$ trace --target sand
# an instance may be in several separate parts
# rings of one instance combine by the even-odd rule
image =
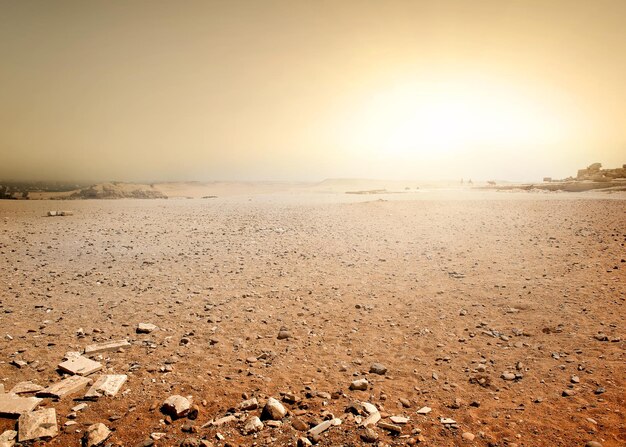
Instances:
[[[204,439],[215,445],[293,445],[305,433],[294,428],[299,418],[307,428],[333,416],[343,421],[321,434],[318,445],[362,445],[363,430],[346,410],[352,401],[368,401],[380,409],[383,423],[390,423],[388,416],[407,416],[399,437],[379,425],[373,427],[383,445],[403,445],[421,440],[422,445],[581,446],[592,440],[611,447],[626,444],[626,336],[624,329],[626,290],[626,200],[624,195],[497,193],[422,191],[378,197],[315,193],[243,194],[208,199],[43,201],[0,201],[0,377],[7,390],[27,379],[45,387],[61,379],[57,366],[67,351],[81,351],[88,344],[128,338],[132,346],[91,356],[104,365],[103,374],[127,374],[129,378],[115,397],[102,397],[76,414],[75,425],[64,426],[83,392],[44,405],[56,409],[60,433],[46,444],[53,446],[78,445],[87,426],[101,422],[113,431],[107,444],[137,446],[156,433],[166,434],[155,445],[179,445],[185,438]],[[248,416],[260,416],[261,409],[240,412],[225,425],[200,428],[205,423],[225,416],[247,398],[256,397],[262,405],[271,396],[283,401],[283,393],[293,393],[299,402],[283,404],[289,412],[279,427],[264,427],[258,434],[242,434]],[[200,411],[195,422],[184,418],[170,422],[158,408],[171,395],[191,396]],[[349,391],[351,382],[364,377],[370,383],[367,391]],[[73,210],[72,217],[44,217],[48,209]],[[138,323],[152,323],[159,328],[148,333],[136,334]],[[369,373],[372,363],[381,363],[388,371],[383,375]],[[16,420],[1,418],[0,430],[15,429]],[[416,413],[424,405],[433,409],[426,416]],[[441,423],[441,417],[455,420],[453,427]],[[28,363],[20,368],[11,363],[14,359]],[[282,328],[290,337],[277,339]]]

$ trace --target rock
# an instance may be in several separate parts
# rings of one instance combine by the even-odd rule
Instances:
[[[431,412],[433,410],[429,407],[425,406],[417,410],[417,414],[420,414],[425,415]]]
[[[588,441],[585,445],[585,447],[602,447],[602,444],[596,441]]]
[[[272,420],[280,420],[285,417],[287,411],[283,405],[279,401],[274,398],[270,397],[267,402],[263,409],[262,414],[262,418]]]
[[[195,438],[186,438],[180,443],[179,447],[199,447],[201,446],[201,442],[199,439]]]
[[[516,377],[515,374],[508,372],[506,372],[501,375],[501,378],[505,380],[506,381],[510,381],[515,380]]]
[[[389,419],[395,424],[406,424],[409,422],[409,418],[401,416],[391,416]]]
[[[404,398],[400,398],[398,399],[401,404],[404,408],[409,408],[411,407],[411,403],[408,399]]]
[[[278,334],[277,337],[278,340],[282,340],[291,338],[292,337],[291,333],[287,330],[285,329],[281,329]]]
[[[570,397],[575,395],[575,391],[570,389],[566,389],[562,392],[562,396],[565,397]]]
[[[148,334],[158,329],[159,328],[155,325],[150,323],[139,323],[136,329],[136,333],[141,334]]]
[[[189,400],[183,396],[177,395],[172,395],[165,400],[162,405],[161,410],[164,413],[170,416],[174,419],[178,418],[183,417],[189,412],[191,408],[191,404]]]
[[[401,426],[385,422],[380,422],[376,425],[381,428],[391,432],[395,434],[399,434],[403,431]]]
[[[369,382],[365,379],[364,378],[362,379],[358,379],[354,381],[350,384],[350,390],[354,390],[365,391],[368,389]]]
[[[98,344],[92,344],[85,347],[85,354],[94,354],[107,351],[115,351],[121,348],[129,347],[130,343],[124,339],[122,340],[111,341],[107,342]]]
[[[319,424],[309,430],[309,435],[313,437],[318,436],[332,426],[333,424],[331,420],[325,420]]]
[[[17,395],[8,393],[10,394],[0,394],[0,415],[7,416],[19,416],[25,413],[28,413],[36,408],[43,399],[32,397],[21,397]]]
[[[58,368],[65,372],[76,375],[86,376],[98,371],[102,369],[102,364],[82,356],[78,356],[69,359],[59,364]]]
[[[262,421],[257,416],[253,416],[247,420],[244,426],[244,434],[249,434],[257,432],[263,429],[264,425]]]
[[[572,381],[570,382],[575,384],[580,383],[580,378],[578,376],[574,375],[573,375],[570,380],[570,381]]]
[[[43,387],[30,381],[26,381],[16,384],[10,391],[11,394],[28,394],[35,393],[42,390]]]
[[[368,402],[361,402],[361,406],[366,413],[369,414],[377,413],[379,411],[377,407],[375,405]]]
[[[440,422],[444,425],[452,425],[456,424],[456,421],[450,418],[442,418],[444,417],[440,418]]]
[[[380,421],[381,417],[381,415],[379,411],[377,411],[371,414],[360,423],[364,427],[371,426],[369,425],[374,425]]]
[[[360,435],[361,438],[364,442],[369,443],[373,443],[377,441],[378,439],[378,435],[373,429],[369,428],[365,428],[365,429]]]
[[[300,431],[304,431],[308,430],[309,427],[307,423],[305,423],[302,419],[298,418],[294,418],[292,421],[292,427],[296,430]]]
[[[383,365],[379,363],[375,363],[371,365],[369,372],[373,374],[383,375],[387,373],[387,368]]]
[[[17,436],[17,432],[13,430],[5,430],[0,436],[0,447],[13,447],[15,444],[15,440]]]
[[[127,379],[127,375],[103,375],[97,379],[95,383],[91,386],[85,395],[85,399],[95,400],[102,396],[113,397],[117,394]]]
[[[54,408],[48,408],[41,410],[22,414],[18,420],[18,438],[19,442],[23,442],[36,439],[45,438],[50,438],[56,436],[58,433],[56,416],[56,412]]]
[[[467,441],[472,441],[475,439],[475,435],[469,432],[465,432],[462,434],[462,438]]]
[[[297,447],[309,447],[313,445],[312,443],[308,438],[304,437],[300,437],[297,442]]]
[[[51,397],[59,399],[67,395],[72,394],[92,383],[91,379],[77,375],[70,376],[42,390],[36,394],[39,397]]]
[[[249,411],[254,410],[258,408],[258,400],[255,398],[251,398],[240,403],[238,407],[240,410],[245,411]]]
[[[97,423],[89,426],[83,435],[83,447],[94,447],[99,445],[102,443],[110,436],[111,432],[105,425],[101,423]]]

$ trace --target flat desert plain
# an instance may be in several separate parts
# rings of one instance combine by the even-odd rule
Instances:
[[[102,422],[112,432],[103,446],[193,446],[306,445],[310,441],[325,446],[389,445],[466,446],[622,446],[626,444],[626,307],[626,196],[617,194],[541,194],[464,192],[439,195],[426,192],[389,196],[265,194],[207,199],[43,201],[2,201],[0,205],[0,378],[6,392],[25,380],[44,388],[64,378],[58,367],[68,352],[82,353],[88,345],[127,339],[128,346],[86,355],[103,367],[87,377],[94,383],[103,373],[128,376],[116,395],[85,401],[86,384],[59,398],[43,398],[38,408],[55,408],[59,434],[37,445],[78,446],[89,425]],[[192,407],[178,418],[162,404],[174,394]],[[1,417],[0,432],[16,428],[17,418]],[[48,210],[72,210],[72,216],[44,217]],[[137,333],[139,323],[150,324]]]

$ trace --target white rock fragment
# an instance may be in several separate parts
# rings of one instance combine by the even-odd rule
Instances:
[[[18,420],[18,438],[19,442],[23,442],[36,439],[45,438],[50,438],[56,436],[58,433],[56,416],[56,412],[54,408],[48,408],[42,410],[26,413],[21,415]]]
[[[179,418],[184,416],[188,413],[191,408],[191,402],[186,398],[182,396],[178,395],[172,395],[165,400],[162,406],[162,411],[167,414],[174,418]]]
[[[110,341],[104,343],[87,345],[85,348],[85,354],[94,354],[107,351],[113,351],[130,346],[130,343],[125,339],[123,340]]]
[[[71,374],[85,376],[89,375],[102,369],[102,364],[82,356],[78,356],[69,359],[59,364],[58,367],[60,369]]]
[[[91,386],[85,395],[85,399],[95,400],[102,396],[113,397],[117,394],[127,379],[127,375],[103,375],[97,379],[95,383]]]
[[[61,398],[67,395],[72,394],[92,383],[91,379],[82,376],[74,375],[75,376],[70,376],[36,393],[37,397],[46,397]]]
[[[42,399],[34,397],[21,397],[17,395],[8,393],[9,394],[0,394],[0,415],[11,416],[18,416],[33,410],[38,406]]]
[[[83,436],[83,446],[88,447],[93,447],[97,446],[101,444],[110,436],[111,432],[105,425],[101,423],[97,423],[89,426],[86,430]]]
[[[263,429],[264,425],[262,421],[256,416],[252,416],[254,417],[249,418],[246,422],[243,430],[244,434],[249,434],[257,432]]]

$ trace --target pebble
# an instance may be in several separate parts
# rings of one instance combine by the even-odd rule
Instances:
[[[475,439],[475,435],[469,432],[464,432],[462,435],[463,440],[472,441]]]
[[[99,445],[102,443],[110,436],[111,432],[105,425],[101,423],[97,423],[92,425],[87,428],[83,436],[83,446],[88,447],[94,447]]]
[[[366,391],[368,388],[369,382],[365,379],[357,379],[350,384],[350,390]]]
[[[373,429],[369,428],[365,428],[365,429],[360,435],[361,438],[364,442],[369,443],[373,443],[377,441],[378,439],[378,435]]]
[[[375,363],[371,365],[369,372],[373,374],[383,375],[387,373],[387,368],[383,365],[379,363]]]
[[[162,411],[167,414],[174,418],[179,418],[185,416],[189,412],[191,408],[191,404],[188,399],[182,396],[178,395],[172,395],[166,399],[162,405]]]

